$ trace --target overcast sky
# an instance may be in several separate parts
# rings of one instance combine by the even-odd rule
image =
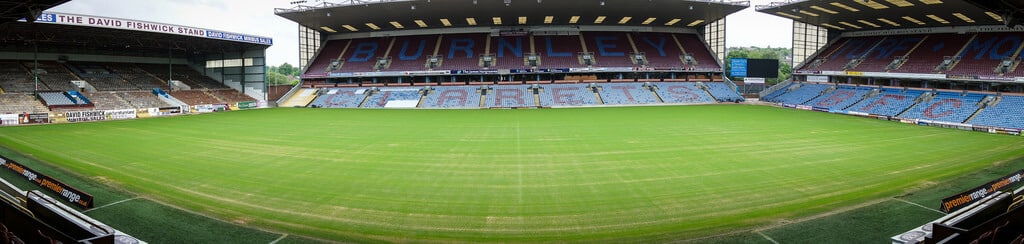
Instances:
[[[130,19],[179,25],[269,37],[273,38],[274,44],[267,52],[267,64],[272,65],[279,65],[287,62],[293,65],[298,64],[297,24],[275,15],[272,9],[288,7],[291,0],[110,0],[73,0],[47,11]],[[751,7],[727,18],[727,46],[791,47],[791,21],[781,18],[755,12],[753,6],[767,4],[773,0],[751,0]]]

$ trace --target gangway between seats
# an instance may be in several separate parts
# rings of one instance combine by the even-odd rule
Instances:
[[[912,110],[916,107],[923,103],[930,101],[931,99],[935,97],[935,93],[933,92],[924,92],[913,101],[915,102],[902,111],[896,114],[895,117],[902,117],[907,113]]]
[[[299,90],[293,95],[282,103],[279,107],[305,107],[309,105],[318,95],[317,93],[318,89],[308,88],[304,88]]]

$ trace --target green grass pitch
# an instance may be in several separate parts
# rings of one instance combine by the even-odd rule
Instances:
[[[1024,156],[1024,140],[1017,137],[923,127],[848,116],[747,105],[692,106],[523,110],[387,110],[273,109],[127,121],[0,128],[0,145],[104,184],[241,225],[325,240],[407,242],[532,242],[561,241],[602,242],[658,242],[690,239],[773,224],[783,219],[804,217],[906,193],[909,189],[979,171]]]

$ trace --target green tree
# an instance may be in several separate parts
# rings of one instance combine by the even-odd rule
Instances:
[[[280,73],[285,75],[294,76],[299,76],[299,69],[286,62],[278,67],[279,74]]]

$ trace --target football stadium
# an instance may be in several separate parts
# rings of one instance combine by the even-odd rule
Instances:
[[[267,50],[277,38],[172,23],[49,11],[70,0],[0,1],[0,49],[0,236],[4,243],[496,243],[881,243],[1019,243],[1024,241],[1024,139],[1024,69],[1018,70],[1024,49],[1024,5],[1011,1],[943,0],[803,0],[754,5],[747,1],[693,0],[374,0],[299,1],[268,11],[297,25],[299,74],[294,85],[271,84]],[[729,16],[750,9],[791,21],[792,51],[781,59],[729,58],[726,33]],[[779,77],[780,63],[792,68],[792,75]]]

